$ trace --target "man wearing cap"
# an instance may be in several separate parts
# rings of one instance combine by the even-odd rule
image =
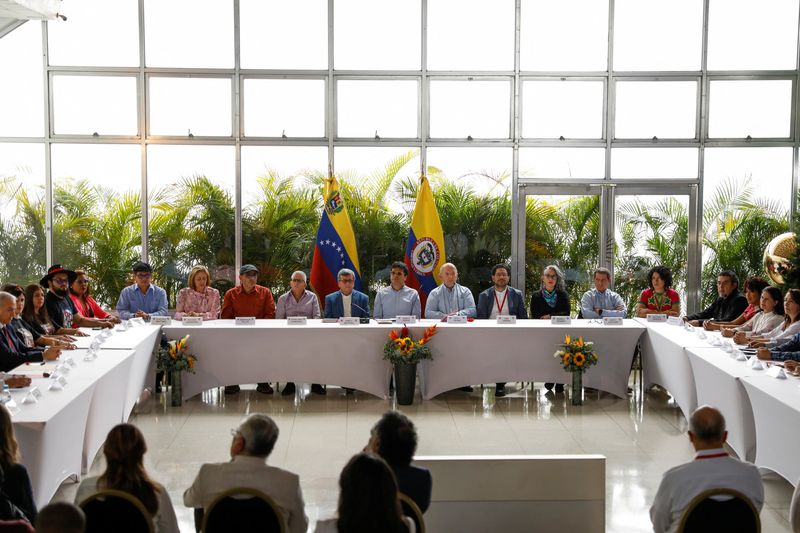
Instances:
[[[113,328],[112,321],[84,317],[78,311],[69,295],[69,287],[75,280],[77,275],[74,271],[63,268],[59,263],[50,267],[47,274],[39,282],[42,287],[48,290],[45,297],[45,303],[50,318],[57,330],[62,328],[95,327]],[[78,336],[84,333],[77,333]]]
[[[270,289],[257,284],[258,270],[253,264],[245,264],[240,268],[239,275],[240,285],[228,290],[224,297],[221,313],[221,319],[234,319],[238,317],[254,317],[258,319],[274,319],[276,315],[276,307],[273,295]],[[274,390],[269,383],[258,383],[257,391],[266,394],[272,394]],[[236,385],[225,386],[225,394],[233,394],[239,391],[240,387]]]
[[[137,261],[132,268],[134,284],[127,287],[122,290],[116,307],[119,314],[120,319],[125,320],[133,318],[141,318],[148,321],[151,316],[169,316],[167,298],[165,290],[151,283],[153,270],[148,263]]]

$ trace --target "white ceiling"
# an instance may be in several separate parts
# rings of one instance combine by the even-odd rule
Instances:
[[[60,0],[0,0],[0,39],[8,33],[28,20],[52,20],[56,18],[60,4]]]

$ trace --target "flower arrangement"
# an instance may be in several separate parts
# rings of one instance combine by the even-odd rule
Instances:
[[[388,360],[393,364],[403,363],[406,364],[415,364],[424,359],[432,359],[432,353],[428,344],[437,331],[435,324],[425,330],[422,338],[415,342],[411,337],[407,327],[403,327],[401,331],[392,330],[387,341],[384,346],[384,354],[383,358]]]
[[[598,363],[598,358],[594,350],[593,342],[584,342],[583,338],[572,339],[567,335],[564,342],[554,354],[555,358],[559,359],[564,369],[570,372],[586,372],[588,368]]]
[[[187,371],[193,373],[198,358],[188,352],[188,340],[191,335],[188,335],[179,340],[172,340],[158,349],[156,361],[158,370],[170,372],[177,371]]]

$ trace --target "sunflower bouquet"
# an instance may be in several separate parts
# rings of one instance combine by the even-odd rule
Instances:
[[[567,335],[564,342],[554,354],[554,357],[559,360],[565,370],[571,372],[585,372],[592,366],[598,363],[598,358],[594,348],[593,342],[585,342],[582,337],[574,339]]]
[[[162,371],[170,372],[177,371],[187,371],[193,373],[197,360],[196,356],[188,352],[188,341],[190,334],[179,340],[172,340],[160,347],[156,356],[157,370]]]
[[[384,354],[383,358],[388,360],[393,364],[403,363],[406,364],[415,364],[424,359],[432,359],[432,353],[428,344],[437,331],[435,324],[425,330],[422,338],[415,342],[412,338],[407,327],[403,327],[400,331],[392,330],[384,346]]]

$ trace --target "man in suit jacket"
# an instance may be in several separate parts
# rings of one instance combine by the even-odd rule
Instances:
[[[367,319],[370,315],[368,295],[354,289],[355,277],[354,271],[344,268],[338,272],[337,278],[338,284],[340,290],[330,294],[325,297],[325,301],[324,318],[358,317]]]
[[[184,493],[184,504],[189,507],[206,509],[217,496],[230,489],[244,487],[259,490],[272,498],[278,508],[288,533],[305,533],[308,526],[308,520],[304,510],[304,502],[298,476],[285,470],[267,465],[266,460],[272,451],[279,435],[279,429],[271,418],[262,414],[252,414],[234,431],[230,449],[231,461],[223,463],[209,463],[202,465],[192,485]]]
[[[492,280],[494,285],[479,294],[477,309],[477,319],[493,319],[500,315],[511,315],[521,319],[527,319],[527,312],[522,292],[510,286],[510,271],[506,265],[499,264],[492,267]],[[505,397],[505,383],[496,383],[496,397]]]
[[[12,294],[5,292],[0,292],[0,372],[6,372],[26,362],[38,362],[44,360],[52,360],[57,359],[61,352],[60,348],[51,346],[46,349],[38,348],[29,348],[23,344],[9,325],[16,312],[16,299]]]

